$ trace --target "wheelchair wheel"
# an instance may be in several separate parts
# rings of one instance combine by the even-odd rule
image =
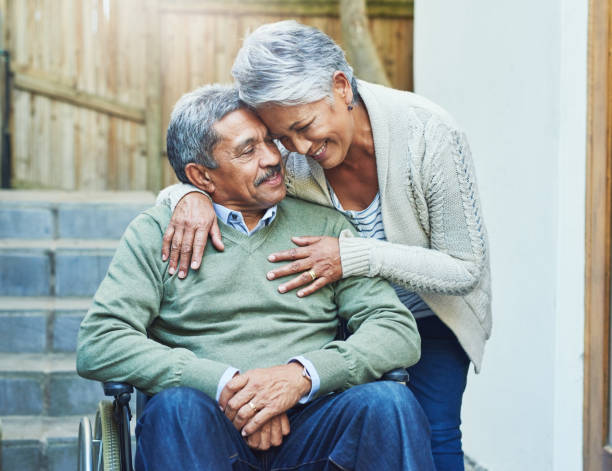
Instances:
[[[79,426],[78,441],[78,471],[93,471],[92,439],[91,424],[88,417],[83,417],[80,422]]]
[[[121,467],[120,446],[120,438],[118,425],[115,420],[113,414],[113,403],[109,401],[101,401],[98,406],[95,422],[93,441],[99,443],[99,449],[94,458],[94,462],[96,466],[94,469],[108,471],[120,471]]]

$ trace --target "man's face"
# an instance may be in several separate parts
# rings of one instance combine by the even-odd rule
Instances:
[[[208,170],[215,189],[211,196],[215,202],[237,211],[265,210],[282,200],[285,196],[284,173],[280,153],[270,136],[267,129],[254,113],[246,109],[241,109],[228,114],[213,126],[221,138],[213,150],[213,156],[219,165],[218,169]]]

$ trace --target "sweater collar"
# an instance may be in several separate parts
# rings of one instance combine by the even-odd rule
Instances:
[[[379,193],[384,194],[386,187],[390,149],[389,126],[389,118],[382,102],[378,89],[384,89],[384,87],[366,82],[361,80],[357,80],[359,94],[368,113],[373,135],[379,187]]]
[[[384,88],[384,87],[366,82],[361,80],[357,80],[359,93],[361,98],[368,113],[372,130],[373,136],[379,186],[379,191],[381,194],[385,192],[387,179],[389,156],[389,121],[376,90],[377,87]],[[332,197],[329,193],[323,168],[313,158],[306,158],[313,177],[330,202]]]

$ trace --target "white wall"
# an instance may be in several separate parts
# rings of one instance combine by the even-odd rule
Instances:
[[[415,0],[415,91],[432,99],[450,111],[467,131],[475,160],[492,253],[493,303],[494,324],[481,375],[470,374],[463,410],[464,450],[490,471],[517,470],[579,470],[582,457],[582,369],[584,304],[584,236],[586,93],[587,0],[519,0],[511,2],[499,0]]]

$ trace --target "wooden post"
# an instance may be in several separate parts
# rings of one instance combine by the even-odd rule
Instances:
[[[161,188],[162,180],[162,163],[163,137],[161,107],[162,92],[161,87],[161,48],[160,44],[161,34],[161,28],[159,0],[146,0],[147,16],[147,84],[146,115],[147,165],[147,189],[156,192]]]
[[[376,83],[390,87],[390,82],[386,74],[384,66],[375,46],[370,32],[365,0],[340,0],[340,17],[342,28],[343,41],[346,47],[351,62],[355,71],[355,75],[364,80]]]
[[[612,50],[612,0],[591,0],[589,6],[589,40],[588,113],[586,207],[585,334],[584,375],[583,466],[584,471],[599,471],[612,469],[612,448],[609,441],[610,417],[610,290],[612,237],[612,164],[610,157],[612,150],[612,62],[609,55]]]
[[[6,66],[6,61],[10,61],[10,56],[5,52],[0,58],[0,148],[1,146],[0,156],[2,161],[0,165],[0,179],[2,188],[10,188],[12,185],[12,150],[10,144],[10,140],[6,143],[3,139],[10,139],[11,133],[10,132],[10,115],[5,115],[5,109],[7,100],[10,90],[6,91],[6,87],[10,85],[10,78],[7,72],[10,68]],[[9,44],[9,32],[10,18],[8,0],[0,0],[0,49],[7,51],[10,49]],[[12,112],[9,108],[8,113]]]

